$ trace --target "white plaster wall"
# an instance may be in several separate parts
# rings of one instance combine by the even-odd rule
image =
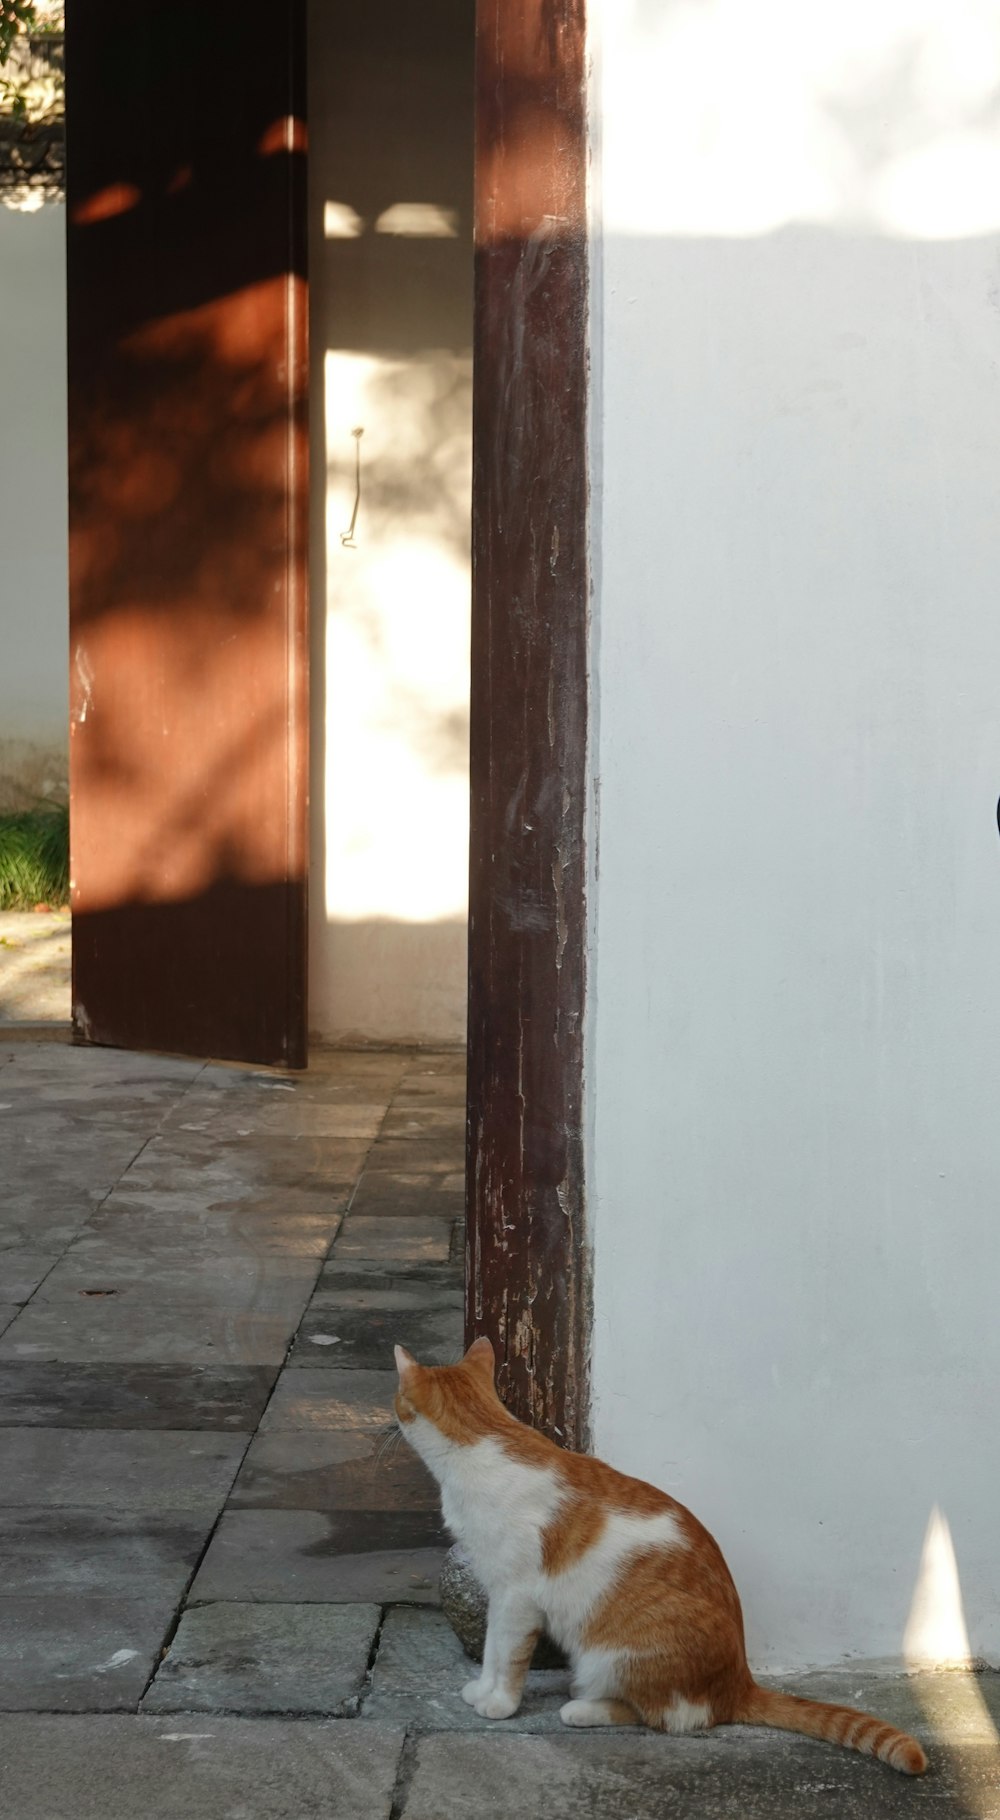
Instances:
[[[62,204],[47,203],[33,212],[0,205],[0,320],[4,353],[0,378],[0,808],[65,790],[68,743],[68,659],[65,263],[65,222]]]
[[[687,1501],[718,1536],[742,1590],[752,1659],[773,1668],[900,1655],[915,1603],[929,1620],[910,1654],[1000,1656],[1000,1557],[996,1547],[1000,1357],[1000,855],[995,810],[1000,784],[1000,130],[1000,27],[995,10],[964,0],[849,0],[822,15],[778,0],[705,0],[697,7],[650,0],[591,0],[600,167],[595,193],[595,798],[599,798],[590,965],[591,1208],[595,1254],[594,1398],[597,1449]],[[947,1526],[920,1563],[934,1506]]]
[[[310,166],[312,425],[313,800],[310,935],[310,1025],[326,1040],[464,1042],[466,1022],[471,465],[472,161],[472,10],[465,0],[432,0],[417,10],[406,0],[386,0],[355,10],[315,2],[310,9]],[[360,428],[361,496],[354,536],[345,544],[356,495],[356,428]]]

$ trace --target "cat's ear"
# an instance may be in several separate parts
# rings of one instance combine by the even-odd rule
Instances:
[[[401,1381],[416,1366],[417,1362],[404,1346],[397,1344],[394,1348],[394,1354],[397,1370]]]
[[[488,1373],[491,1383],[493,1379],[495,1370],[495,1355],[493,1347],[487,1336],[479,1336],[466,1351],[464,1362],[472,1364],[477,1368]]]

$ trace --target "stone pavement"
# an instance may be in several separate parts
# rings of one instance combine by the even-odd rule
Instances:
[[[303,1077],[92,1049],[0,1031],[0,1812],[5,1820],[125,1820],[140,1815],[212,1820],[413,1820],[718,1816],[1000,1816],[995,1677],[812,1678],[814,1692],[869,1706],[925,1738],[936,1773],[918,1786],[868,1761],[779,1734],[737,1731],[681,1741],[641,1733],[566,1733],[558,1721],[566,1677],[534,1673],[520,1715],[492,1728],[460,1700],[469,1665],[435,1602],[443,1539],[435,1490],[406,1446],[384,1446],[394,1384],[392,1341],[440,1361],[461,1349],[463,1057],[423,1052],[320,1053]]]

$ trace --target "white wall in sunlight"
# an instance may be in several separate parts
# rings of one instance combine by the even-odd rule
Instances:
[[[402,0],[350,15],[315,2],[310,9],[310,121],[314,667],[310,1025],[326,1039],[464,1041],[466,1012],[471,451],[471,193],[472,15],[461,0],[434,0],[418,14]]]
[[[885,0],[818,10],[777,0],[591,0],[597,63],[592,99],[604,236],[595,249],[595,769],[600,779],[600,876],[594,879],[588,1042],[593,1128],[588,1174],[595,1261],[594,1391],[597,1447],[619,1465],[666,1485],[716,1532],[743,1592],[752,1657],[763,1668],[901,1656],[931,1507],[947,1510],[973,1654],[1000,1662],[1000,1580],[994,1528],[1000,1328],[996,1313],[1000,1058],[999,617],[1000,334],[999,19],[994,6]]]
[[[6,354],[0,374],[0,707],[0,811],[43,797],[66,797],[68,753],[67,408],[65,271],[65,211],[63,205],[28,191],[26,207],[0,203],[0,317]]]

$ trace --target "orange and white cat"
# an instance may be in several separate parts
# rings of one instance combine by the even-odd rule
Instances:
[[[490,1600],[482,1673],[461,1691],[481,1716],[500,1720],[516,1713],[535,1644],[543,1628],[567,1652],[573,1668],[573,1696],[559,1711],[567,1726],[642,1724],[679,1734],[737,1722],[795,1731],[876,1756],[897,1770],[918,1776],[928,1765],[918,1741],[856,1710],[765,1690],[756,1685],[747,1665],[740,1600],[717,1543],[687,1509],[664,1493],[595,1459],[561,1449],[508,1414],[495,1392],[493,1347],[481,1337],[454,1366],[423,1367],[401,1346],[394,1349],[400,1381],[394,1407],[402,1430],[440,1484],[445,1522],[467,1551]]]

